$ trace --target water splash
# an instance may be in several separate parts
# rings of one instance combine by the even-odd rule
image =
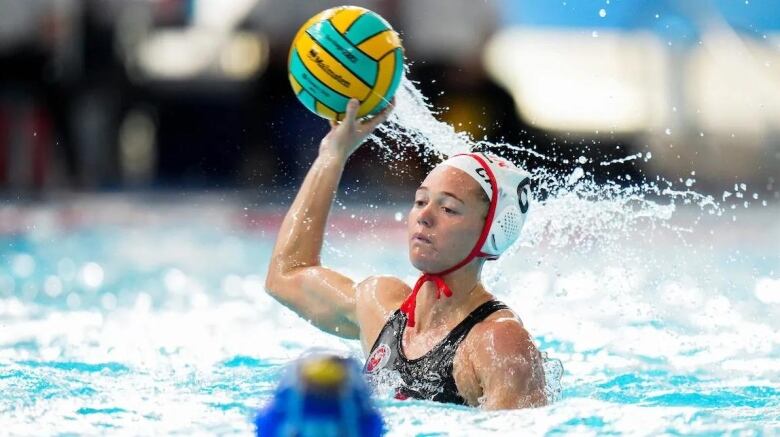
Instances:
[[[498,154],[525,168],[530,157],[541,165],[529,169],[533,175],[532,194],[534,202],[520,239],[498,262],[488,266],[483,275],[484,282],[493,290],[517,299],[527,291],[521,285],[529,275],[547,264],[548,274],[555,271],[559,275],[573,269],[575,274],[593,275],[592,271],[566,265],[567,260],[575,264],[590,255],[598,256],[600,266],[605,271],[622,273],[601,275],[608,282],[596,282],[613,293],[630,290],[624,285],[639,265],[644,265],[638,274],[645,275],[650,271],[660,271],[646,288],[651,290],[670,280],[679,279],[673,269],[660,267],[664,260],[657,257],[647,257],[644,247],[634,244],[637,239],[644,241],[664,240],[672,247],[686,247],[686,238],[704,215],[722,216],[723,209],[713,197],[693,191],[691,183],[676,184],[658,177],[654,180],[617,176],[613,180],[597,181],[592,170],[636,160],[650,160],[651,154],[635,153],[622,157],[598,160],[581,157],[571,162],[546,154],[529,144],[517,145],[472,139],[467,133],[457,131],[451,126],[436,119],[437,112],[412,81],[404,79],[396,96],[396,108],[390,119],[373,138],[389,165],[399,155],[398,148],[420,155],[425,162],[432,157],[437,160],[459,152],[482,151]],[[548,395],[556,400],[561,392],[562,362],[548,357],[545,361]],[[570,290],[581,295],[588,285],[569,281],[573,287],[563,280],[555,281],[559,296],[566,296]],[[646,319],[655,317],[652,305],[629,304]],[[697,214],[684,220],[675,220],[675,215],[682,205],[690,212],[692,205]]]
[[[543,165],[529,169],[533,176],[532,193],[535,203],[523,232],[520,244],[514,246],[514,250],[521,246],[545,244],[560,247],[576,246],[582,249],[590,249],[595,242],[608,246],[621,238],[626,238],[647,227],[671,230],[679,236],[690,230],[670,224],[677,205],[697,205],[702,214],[721,215],[724,208],[711,196],[698,193],[688,183],[678,188],[671,182],[663,179],[630,181],[622,180],[595,181],[593,173],[580,167],[588,161],[581,156],[567,171]],[[379,127],[380,134],[371,137],[390,163],[398,154],[398,144],[420,155],[426,160],[430,154],[441,160],[453,154],[474,151],[484,151],[499,154],[524,168],[528,157],[533,157],[542,162],[555,162],[560,165],[558,157],[546,155],[535,148],[473,139],[466,132],[458,132],[451,126],[437,119],[437,112],[412,81],[404,78],[396,96],[396,107],[388,123]],[[598,166],[607,166],[639,159],[650,160],[650,154],[637,153],[620,158],[595,162]]]
[[[378,130],[383,134],[379,136],[375,135],[371,138],[385,150],[392,150],[391,142],[403,144],[414,149],[419,152],[424,150],[432,152],[441,158],[458,153],[464,153],[472,150],[474,142],[467,133],[456,131],[451,125],[439,121],[436,117],[437,113],[432,107],[429,101],[410,80],[404,77],[396,94],[396,100],[395,107],[388,123],[381,125]]]

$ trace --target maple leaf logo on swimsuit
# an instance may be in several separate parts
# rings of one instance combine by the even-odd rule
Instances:
[[[366,372],[372,373],[384,367],[388,361],[390,357],[390,349],[388,345],[383,343],[381,344],[371,353],[366,362]]]

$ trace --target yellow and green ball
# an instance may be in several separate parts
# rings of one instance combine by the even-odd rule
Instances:
[[[364,8],[352,6],[343,6],[326,10],[309,19],[300,29],[294,39],[289,56],[289,79],[296,95],[307,108],[321,117],[334,120],[342,120],[350,97],[360,100],[358,117],[373,115],[385,108],[397,90],[403,71],[403,50],[399,36],[381,16]]]

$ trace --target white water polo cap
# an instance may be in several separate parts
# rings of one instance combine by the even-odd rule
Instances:
[[[531,175],[508,160],[493,155],[481,153],[456,154],[438,165],[454,167],[461,170],[478,182],[490,200],[490,204],[483,232],[478,241],[482,242],[481,247],[475,249],[474,256],[481,256],[490,259],[496,259],[518,239],[529,209]]]

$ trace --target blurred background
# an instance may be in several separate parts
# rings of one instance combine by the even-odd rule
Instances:
[[[780,14],[773,0],[650,0],[646,1],[596,0],[375,0],[350,2],[373,10],[387,18],[402,35],[412,78],[447,122],[476,139],[507,142],[560,158],[554,165],[570,170],[580,156],[586,156],[596,177],[608,179],[630,175],[660,176],[676,183],[695,179],[699,191],[718,195],[736,183],[746,183],[764,199],[777,200],[780,171]],[[64,192],[257,190],[263,195],[288,192],[299,183],[328,125],[298,103],[287,80],[287,54],[294,33],[309,16],[342,2],[301,0],[0,0],[0,194],[9,199],[37,198]],[[370,150],[361,150],[348,168],[346,182],[381,197],[406,197],[425,172],[416,155],[401,158],[408,171],[386,178],[376,177],[377,157]],[[615,166],[598,163],[638,154],[642,157]]]

